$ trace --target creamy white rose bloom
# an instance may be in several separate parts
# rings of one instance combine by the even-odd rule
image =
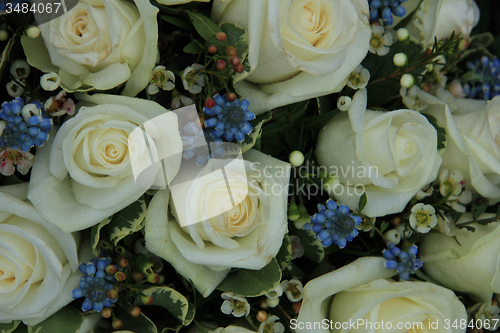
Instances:
[[[361,62],[367,54],[372,31],[370,31],[368,1],[357,0],[216,0],[212,10],[212,19],[218,23],[232,22],[246,29],[249,36],[249,47],[248,60],[252,71],[236,76],[236,89],[241,95],[250,100],[253,112],[257,114],[276,107],[339,91],[343,88],[349,75]]]
[[[78,99],[97,105],[81,108],[75,117],[65,122],[57,132],[52,134],[48,142],[37,151],[30,180],[28,197],[43,217],[67,232],[85,229],[101,221],[137,200],[154,183],[160,163],[155,164],[138,185],[134,177],[133,168],[148,162],[150,152],[155,156],[172,156],[166,164],[168,176],[172,179],[178,171],[181,159],[182,143],[178,129],[177,116],[153,101],[114,95],[95,94],[91,96],[79,94]],[[145,141],[137,140],[129,141],[129,136],[132,131],[153,118],[149,125],[158,124],[158,137],[149,141],[151,147],[146,147]],[[161,145],[151,145],[152,142],[161,142]],[[153,129],[148,129],[148,133],[152,133]],[[161,121],[156,120],[161,115]]]
[[[500,293],[500,222],[494,222],[484,226],[475,223],[470,225],[475,228],[475,232],[456,228],[454,238],[441,233],[433,232],[425,236],[419,245],[419,258],[424,261],[423,271],[430,277],[442,285],[455,291],[467,293],[479,302],[489,303],[494,293]],[[471,213],[464,213],[456,224],[468,223],[473,220]],[[479,219],[486,219],[493,218],[495,214],[482,214]]]
[[[478,24],[480,16],[479,8],[474,0],[422,0],[411,0],[401,3],[408,13],[414,10],[421,2],[413,19],[406,28],[410,31],[411,35],[419,42],[426,46],[430,46],[434,43],[435,37],[439,40],[446,39],[454,32],[464,38],[468,38],[473,28]],[[401,20],[399,19],[393,23],[396,24]]]
[[[296,325],[296,333],[378,332],[410,332],[463,333],[466,329],[445,328],[444,321],[449,319],[452,324],[455,320],[468,320],[465,308],[452,291],[437,285],[426,282],[397,282],[387,279],[397,274],[395,270],[389,270],[384,267],[385,258],[365,257],[357,260],[341,268],[312,280],[304,288],[304,297]],[[359,329],[327,329],[318,325],[325,319],[334,323],[343,323],[356,322],[363,320],[364,324],[357,327]],[[384,329],[371,330],[365,326],[368,321],[373,325],[385,323]],[[436,329],[428,329],[431,322]],[[386,328],[392,323],[392,330]],[[316,323],[316,327],[307,326]],[[399,323],[403,328],[396,328]]]
[[[224,166],[234,202],[241,202],[233,207],[227,195],[227,184],[216,177],[202,177],[195,180],[192,184],[186,198],[186,205],[192,202],[193,206],[174,207],[169,190],[158,191],[150,202],[145,220],[145,237],[147,249],[172,264],[178,273],[192,281],[200,293],[206,297],[216,288],[233,267],[257,270],[267,265],[278,252],[287,229],[287,187],[289,180],[290,165],[255,150],[250,150],[243,155],[246,174],[246,181],[236,173],[230,165]],[[192,224],[184,228],[180,227],[176,216],[180,209],[192,210],[194,215],[198,213],[197,206],[201,209],[208,208],[229,207],[226,212],[208,219],[199,219],[200,223]],[[246,186],[249,194],[244,196]]]
[[[401,110],[385,112],[366,110],[367,100],[366,90],[362,89],[354,95],[348,113],[343,112],[336,115],[320,131],[316,148],[316,154],[318,161],[330,174],[338,177],[340,184],[326,187],[326,190],[340,202],[352,208],[357,206],[364,189],[367,196],[367,204],[363,211],[367,216],[374,217],[401,212],[414,195],[425,185],[435,180],[442,161],[437,149],[437,132],[424,116],[413,110]]]
[[[424,112],[436,117],[441,125],[447,131],[447,147],[443,157],[442,169],[456,170],[463,174],[466,184],[466,189],[474,193],[478,193],[482,196],[491,199],[500,199],[500,96],[488,102],[486,109],[460,114],[452,115],[448,105],[431,105]]]
[[[0,322],[9,322],[13,320],[22,320],[28,325],[34,325],[42,321],[72,301],[71,290],[78,286],[79,277],[77,252],[80,241],[79,233],[64,233],[61,229],[45,220],[26,199],[27,183],[21,185],[0,187]]]
[[[156,16],[159,10],[148,1],[137,0],[133,2],[124,0],[82,0],[65,14],[39,25],[41,35],[34,39],[24,35],[21,40],[28,62],[33,66],[45,72],[55,72],[59,74],[62,87],[69,91],[81,89],[86,90],[92,89],[107,90],[127,82],[122,94],[130,96],[134,96],[147,86],[150,74],[155,64],[157,52],[158,29]]]

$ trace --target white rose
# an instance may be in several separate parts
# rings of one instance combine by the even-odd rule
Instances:
[[[415,38],[425,46],[433,46],[436,37],[439,40],[447,39],[453,32],[463,38],[468,38],[473,28],[478,24],[480,16],[479,8],[474,0],[423,0],[410,0],[402,4],[409,14],[420,2],[421,3],[412,21],[407,28]]]
[[[351,72],[361,63],[368,51],[371,32],[369,21],[369,10],[367,1],[357,0],[288,0],[284,1],[276,0],[261,1],[257,0],[220,0],[213,2],[212,19],[218,23],[232,22],[246,29],[249,35],[249,49],[248,60],[252,71],[237,76],[236,89],[241,95],[250,100],[253,112],[257,114],[273,108],[342,90]]]
[[[419,245],[419,257],[424,262],[423,269],[427,275],[444,286],[458,292],[468,293],[478,302],[490,303],[493,293],[500,293],[500,222],[494,222],[484,226],[475,223],[470,226],[476,228],[474,232],[463,229],[455,229],[455,236],[451,237],[441,233],[433,232],[425,236]],[[464,213],[456,225],[473,221],[471,213]],[[482,214],[479,219],[486,219],[494,217],[494,214]]]
[[[110,89],[128,81],[122,94],[130,96],[134,96],[147,86],[156,60],[157,50],[158,29],[156,17],[158,9],[147,1],[105,0],[82,0],[65,14],[40,25],[41,36],[34,39],[23,35],[22,42],[29,64],[45,72],[55,72],[59,74],[63,88],[69,91],[80,89],[87,90],[91,89],[104,90]]]
[[[74,118],[68,120],[61,127],[37,153],[34,162],[29,188],[28,197],[43,217],[68,232],[84,229],[98,223],[137,200],[154,182],[160,163],[154,164],[146,179],[141,179],[140,187],[134,177],[133,168],[148,162],[150,150],[153,155],[173,156],[167,165],[167,175],[172,179],[178,171],[181,159],[182,143],[178,130],[177,117],[173,112],[169,112],[157,103],[140,99],[113,95],[95,94],[91,96],[80,94],[78,99],[97,104],[89,107],[82,107]],[[154,117],[148,126],[158,123],[159,128],[158,135],[155,139],[156,146],[146,147],[145,141],[135,140],[129,141],[129,133]]]
[[[22,320],[28,325],[35,325],[54,313],[72,301],[71,290],[78,286],[78,282],[81,275],[78,271],[77,249],[80,240],[79,233],[71,234],[65,233],[59,228],[43,219],[26,199],[27,183],[17,186],[6,186],[0,187],[0,323],[15,320]]]
[[[437,149],[437,132],[424,116],[413,110],[401,110],[385,112],[366,110],[367,95],[365,88],[355,94],[347,114],[343,112],[336,115],[320,132],[316,149],[316,155],[320,165],[326,167],[331,176],[338,176],[340,184],[325,188],[328,192],[343,204],[356,208],[363,191],[367,196],[367,204],[363,211],[367,216],[374,217],[401,212],[414,195],[425,185],[435,180],[442,160]]]
[[[500,199],[500,96],[488,102],[485,109],[462,114],[452,115],[448,105],[433,105],[427,108],[424,112],[436,117],[447,133],[447,147],[443,157],[442,169],[456,170],[462,173],[466,182],[466,189],[490,199]]]
[[[452,323],[456,320],[466,322],[467,316],[465,308],[452,291],[427,282],[397,282],[386,279],[398,273],[394,270],[389,270],[384,267],[385,258],[365,257],[334,271],[314,279],[307,283],[304,289],[304,298],[298,318],[296,333],[377,332],[465,332],[465,329],[445,328],[445,320]],[[355,323],[363,321],[356,329],[342,329],[336,328],[334,324]],[[335,327],[330,330],[318,325],[324,320]],[[381,325],[383,321],[385,326],[376,330],[370,329],[370,325]],[[392,324],[392,330],[387,328]],[[316,323],[317,327],[310,327]]]
[[[241,201],[240,193],[244,193],[242,179],[235,174],[229,165],[225,167],[230,188],[235,202],[242,201],[233,208],[224,195],[227,190],[225,183],[216,177],[199,178],[193,183],[185,199],[186,205],[176,205],[177,212],[172,210],[172,203],[169,190],[159,191],[151,201],[145,219],[146,246],[149,251],[161,257],[172,264],[178,273],[191,280],[202,295],[208,296],[226,276],[233,267],[258,270],[267,265],[278,252],[287,229],[287,186],[289,179],[290,165],[254,150],[243,153],[249,194]],[[181,228],[176,218],[180,207],[195,215],[210,208],[230,207],[225,214],[208,219],[199,218],[202,222]],[[198,205],[202,211],[197,210]]]

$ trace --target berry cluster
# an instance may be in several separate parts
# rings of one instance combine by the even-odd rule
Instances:
[[[226,46],[225,51],[227,57],[222,57],[226,59],[218,59],[216,65],[217,69],[221,71],[226,69],[228,62],[233,68],[236,73],[240,73],[244,71],[244,66],[241,62],[241,60],[238,56],[238,50],[233,46]],[[218,32],[215,36],[219,42],[225,42],[227,39],[227,35],[223,32]],[[218,53],[218,48],[214,45],[210,45],[208,48],[209,53],[214,54]]]
[[[385,24],[389,26],[393,24],[393,14],[397,16],[402,17],[406,15],[406,9],[400,4],[407,0],[369,0],[370,10],[370,20],[373,22],[378,22],[379,18],[381,18],[384,20]]]
[[[465,76],[467,82],[464,86],[464,93],[471,98],[489,100],[500,94],[500,62],[498,58],[490,59],[485,55],[479,59],[467,62],[467,67],[469,71]]]
[[[416,257],[418,251],[418,247],[413,245],[409,248],[408,252],[403,251],[391,242],[387,244],[388,249],[383,251],[383,255],[387,260],[385,264],[386,268],[391,269],[396,269],[399,275],[401,280],[409,280],[410,274],[414,274],[423,266],[423,262]]]

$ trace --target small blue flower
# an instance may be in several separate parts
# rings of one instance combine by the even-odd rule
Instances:
[[[373,22],[377,22],[381,17],[387,26],[393,25],[393,15],[397,16],[402,17],[406,15],[406,9],[400,4],[407,0],[368,0],[370,7],[370,20]]]
[[[197,156],[195,162],[198,167],[206,163],[211,158],[223,156],[225,152],[222,146],[222,139],[218,138],[215,138],[209,130],[201,130],[193,121],[184,126],[181,138],[183,145],[183,157],[186,159],[190,159],[195,156]]]
[[[118,299],[110,300],[107,293],[114,288],[114,284],[115,278],[111,275],[107,275],[105,271],[106,267],[111,264],[111,260],[108,256],[107,258],[94,258],[91,262],[80,264],[79,268],[80,272],[84,275],[80,278],[79,287],[72,291],[73,298],[86,297],[82,305],[82,311],[87,311],[92,310],[99,312],[105,307],[109,307]]]
[[[1,106],[0,119],[7,123],[0,136],[0,148],[18,148],[25,152],[30,150],[34,146],[41,146],[48,138],[48,133],[52,128],[52,120],[48,118],[43,118],[42,106],[40,102],[34,101],[26,105],[21,98],[17,97],[10,102],[4,102]]]
[[[464,86],[464,94],[468,97],[478,99],[489,100],[499,95],[500,95],[500,60],[496,57],[490,60],[486,55],[474,61],[468,61],[466,65],[469,71],[466,75],[468,81]]]
[[[213,108],[204,107],[204,114],[212,118],[208,118],[205,122],[205,127],[214,127],[212,134],[216,139],[224,136],[227,141],[232,141],[235,137],[240,143],[245,139],[245,135],[247,135],[251,132],[253,128],[249,121],[255,119],[255,113],[248,111],[249,101],[245,99],[240,101],[236,98],[233,102],[228,101],[226,95],[215,95],[213,98],[216,104]]]
[[[384,266],[389,269],[396,269],[400,277],[400,279],[405,281],[409,280],[410,274],[414,274],[423,266],[423,262],[421,260],[417,259],[418,247],[414,245],[410,246],[408,252],[405,252],[392,243],[388,243],[387,249],[383,251],[383,255],[387,260]]]
[[[345,247],[348,241],[352,241],[358,234],[358,230],[354,227],[360,224],[362,220],[359,216],[350,215],[350,208],[344,204],[339,206],[331,199],[326,202],[326,208],[324,205],[318,204],[318,212],[310,218],[311,222],[304,225],[304,229],[308,231],[311,230],[315,232],[318,238],[322,243],[324,247],[330,246],[334,243],[338,245],[341,249]]]

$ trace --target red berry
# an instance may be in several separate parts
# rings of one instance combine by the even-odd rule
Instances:
[[[117,281],[120,282],[124,281],[126,278],[126,276],[124,272],[118,271],[120,272],[115,273],[115,275],[114,276]]]
[[[138,272],[132,272],[131,276],[134,281],[137,282],[142,281],[144,277],[142,273]]]
[[[106,274],[110,275],[114,275],[117,271],[117,269],[115,265],[109,265],[105,268]]]
[[[123,327],[123,323],[120,319],[116,318],[114,320],[113,318],[112,325],[113,329],[118,330],[122,328]]]
[[[214,54],[217,52],[217,47],[213,45],[210,45],[208,49],[208,52]]]
[[[226,96],[228,101],[232,102],[232,101],[236,100],[236,94],[232,92],[228,92]]]
[[[143,296],[141,299],[142,303],[146,305],[149,305],[153,303],[153,298],[150,296]]]
[[[232,56],[228,58],[230,63],[233,67],[239,65],[241,62],[240,58],[236,56]]]
[[[118,265],[119,267],[124,268],[128,266],[129,264],[128,260],[125,258],[123,257],[118,260]]]
[[[231,57],[232,56],[238,56],[238,51],[235,47],[231,46],[230,46],[226,48],[226,54]]]
[[[205,103],[205,106],[208,108],[212,108],[216,105],[214,100],[212,98],[208,98]]]
[[[108,291],[107,295],[110,300],[114,300],[118,298],[118,294],[116,290],[114,289]]]
[[[225,41],[227,39],[227,35],[223,32],[217,32],[215,35],[217,39],[217,40],[221,41]]]
[[[141,308],[137,306],[133,306],[128,309],[128,311],[130,314],[132,316],[136,318],[141,314]]]
[[[222,60],[218,60],[217,63],[217,69],[222,71],[223,70],[226,68],[226,62]]]
[[[152,273],[154,274],[151,274],[147,276],[147,280],[149,283],[153,283],[153,284],[157,283],[159,279],[159,275],[156,273]]]
[[[239,64],[233,67],[233,68],[236,73],[240,73],[244,71],[244,66],[241,64]]]
[[[105,307],[101,312],[101,316],[104,318],[110,318],[112,314],[111,308],[107,307]]]

